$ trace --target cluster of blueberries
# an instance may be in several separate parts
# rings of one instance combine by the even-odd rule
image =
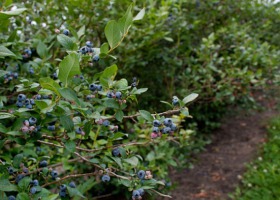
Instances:
[[[18,77],[18,73],[17,72],[7,71],[9,72],[5,74],[4,77],[4,82],[7,83],[13,80],[13,79],[17,79]]]
[[[140,188],[141,189],[133,190],[132,195],[132,199],[135,200],[140,199],[138,200],[142,199],[142,197],[144,194],[144,189]]]
[[[26,62],[32,58],[32,50],[27,48],[28,49],[24,49],[24,53],[22,55],[23,62]]]
[[[108,91],[106,95],[108,98],[114,98],[121,99],[122,95],[123,94],[119,91],[115,92],[115,93],[112,91]]]
[[[59,190],[60,188],[59,195],[61,197],[66,197],[67,195],[67,186],[65,184],[61,184],[63,185],[60,185]],[[74,188],[76,188],[76,184],[72,181],[69,183],[69,187]]]
[[[164,126],[161,130],[160,127],[162,125],[160,121],[158,120],[154,120],[153,123],[153,127],[151,135],[152,140],[153,139],[161,136],[161,133],[165,134],[169,134],[175,131],[177,128],[177,127],[175,123],[174,124],[171,118],[165,118],[163,124]]]
[[[92,55],[92,61],[95,62],[99,61],[99,53],[98,55],[95,51],[94,53],[93,44],[91,41],[87,41],[85,46],[82,47],[77,51],[83,55],[90,54],[88,55]]]
[[[133,77],[131,86],[134,87],[138,86],[137,85],[137,78],[135,77]]]
[[[38,132],[41,128],[40,126],[36,126],[37,120],[35,117],[31,117],[27,120],[24,120],[23,125],[21,129],[22,132],[25,133],[29,133]]]
[[[47,99],[51,98],[47,95],[45,95],[41,96],[40,94],[36,95],[32,98],[29,99],[25,97],[27,96],[23,94],[19,94],[17,98],[16,106],[20,108],[23,107],[27,107],[25,108],[32,109],[33,107],[34,104],[35,106],[35,101],[33,100]]]

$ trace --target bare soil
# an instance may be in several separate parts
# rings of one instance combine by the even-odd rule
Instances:
[[[234,117],[233,115],[222,120],[222,126],[212,134],[212,143],[206,147],[206,151],[201,153],[197,157],[197,163],[195,163],[193,169],[187,169],[180,171],[171,171],[172,183],[178,186],[171,193],[172,199],[181,200],[225,200],[229,199],[228,194],[235,191],[236,186],[240,183],[242,175],[245,171],[246,167],[246,163],[248,163],[256,158],[259,152],[260,147],[266,140],[266,129],[265,127],[269,119],[277,114],[275,107],[275,103],[272,101],[266,101],[266,99],[260,99],[266,102],[264,111],[237,111],[233,108],[229,110],[232,113],[237,113]],[[166,199],[159,196],[158,200]]]

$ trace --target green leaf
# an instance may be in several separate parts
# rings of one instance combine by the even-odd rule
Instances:
[[[121,39],[122,37],[120,28],[118,24],[115,20],[112,20],[108,22],[105,28],[105,35],[108,42],[111,48],[112,49],[116,47],[121,41]]]
[[[50,100],[35,100],[35,103],[37,107],[41,110],[42,110],[46,108],[50,105],[52,101]]]
[[[119,178],[119,182],[123,185],[127,187],[131,187],[131,183],[132,184],[130,180],[120,179]]]
[[[30,198],[28,194],[23,192],[21,194],[20,192],[17,196],[17,200],[30,200]]]
[[[120,122],[121,122],[124,116],[124,114],[122,110],[117,110],[116,115],[115,113],[115,118]]]
[[[79,38],[85,34],[85,25],[83,25],[79,30],[77,33],[78,37]]]
[[[122,161],[119,157],[109,157],[116,162],[122,170],[123,167],[122,162]]]
[[[0,119],[14,118],[15,116],[9,113],[4,112],[0,112]]]
[[[134,91],[134,88],[131,92],[131,94],[141,94],[147,91],[149,89],[147,88],[142,88],[138,89],[135,89]]]
[[[37,46],[36,50],[38,54],[42,59],[46,58],[48,54],[48,50],[46,45],[42,42],[40,41]]]
[[[187,117],[188,115],[189,117],[189,111],[187,107],[184,107],[180,109],[181,114]]]
[[[139,13],[133,18],[133,21],[139,20],[143,19],[143,18],[145,14],[145,8],[141,9]]]
[[[103,104],[104,106],[110,108],[119,109],[120,108],[120,104],[114,99],[110,98],[107,99],[106,98]]]
[[[100,48],[100,53],[102,53],[107,54],[109,50],[109,47],[108,43],[106,43],[102,44],[102,46]]]
[[[115,88],[119,91],[123,90],[127,90],[128,88],[128,83],[126,79],[121,79],[117,81],[114,85]]]
[[[140,115],[146,120],[149,121],[153,121],[154,119],[150,112],[143,110],[139,110]]]
[[[69,80],[73,78],[74,75],[76,75],[80,74],[79,58],[78,54],[74,53],[71,53],[62,60],[59,65],[59,72],[58,77],[63,84],[67,87]]]
[[[13,166],[16,168],[20,168],[20,165],[23,159],[23,154],[18,154],[14,157],[13,162]]]
[[[15,10],[9,11],[0,12],[0,20],[7,19],[13,16],[15,16],[19,15],[28,9],[26,8],[20,8]]]
[[[16,57],[16,55],[14,53],[4,46],[0,46],[0,57],[4,57],[11,56]]]
[[[74,130],[74,124],[72,120],[69,116],[64,115],[60,117],[60,122],[67,132],[70,132]]]
[[[165,104],[172,108],[173,108],[173,105],[168,102],[164,101],[160,101],[160,102]]]
[[[48,77],[44,77],[46,78],[41,78],[40,77],[39,82],[42,88],[50,90],[54,92],[59,96],[60,96],[60,94],[58,90],[60,89],[60,88],[59,84],[52,79]]]
[[[85,198],[77,188],[72,188],[67,186],[67,189],[70,197],[78,196],[82,198]]]
[[[117,64],[116,66],[115,64],[111,66],[106,68],[103,72],[100,77],[100,82],[102,86],[109,88],[110,85],[114,79],[117,73],[118,69]]]
[[[132,165],[134,167],[136,167],[137,166],[139,161],[137,157],[133,156],[133,157],[125,159],[123,159],[123,161],[128,163]]]
[[[31,181],[31,178],[26,176],[27,177],[25,177],[19,181],[18,185],[20,189],[24,191],[25,190],[27,189]]]
[[[58,42],[64,47],[68,50],[77,50],[78,48],[77,46],[71,38],[63,34],[59,34],[57,37]]]
[[[198,97],[198,94],[194,93],[191,94],[187,96],[183,99],[184,104],[186,104],[192,101]]]
[[[132,8],[132,5],[130,5],[126,12],[124,16],[118,20],[118,22],[120,30],[123,35],[127,33],[132,24],[133,20],[132,11],[131,13]]]
[[[60,92],[61,96],[70,101],[72,101],[78,104],[79,106],[80,104],[80,102],[76,94],[72,89],[68,88],[61,88],[63,89],[59,89],[59,94]]]
[[[17,186],[12,184],[8,181],[8,178],[2,177],[1,176],[0,183],[0,191],[7,191],[5,192],[14,191],[18,191]]]
[[[73,153],[75,151],[76,147],[76,145],[74,141],[70,140],[66,142],[65,145],[66,149],[70,152]]]

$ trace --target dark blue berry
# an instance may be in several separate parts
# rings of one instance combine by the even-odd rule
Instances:
[[[99,61],[99,55],[95,55],[92,57],[92,61],[95,62]]]
[[[75,131],[77,134],[81,134],[82,133],[82,129],[79,127],[78,128],[77,127]]]
[[[47,129],[51,131],[55,131],[55,125],[49,125],[48,124]]]
[[[58,79],[58,76],[56,72],[55,71],[52,75],[53,79],[56,80]]]
[[[44,160],[39,163],[39,167],[47,167],[48,163],[46,160]]]
[[[92,92],[93,91],[97,90],[97,85],[93,83],[91,84],[90,84],[89,88]]]
[[[87,100],[91,100],[92,99],[92,95],[87,95],[86,98]]]
[[[168,127],[170,127],[172,124],[172,119],[170,118],[165,118],[164,121],[164,125]]]
[[[178,97],[174,96],[173,95],[172,103],[174,106],[179,104],[179,100]]]
[[[107,126],[106,127],[110,125],[110,122],[108,120],[104,120],[102,124],[103,126]]]
[[[29,55],[30,57],[32,55],[32,51],[29,49],[25,49],[24,52],[25,53]]]
[[[26,99],[26,95],[22,94],[19,94],[17,98],[19,102],[20,101],[25,101]]]
[[[113,98],[114,97],[114,93],[110,91],[108,91],[106,95],[108,98]]]
[[[67,186],[65,184],[61,184],[63,185],[60,185],[60,189],[61,191],[65,191],[66,193]]]
[[[32,76],[34,73],[34,69],[33,68],[29,68],[29,72]]]
[[[34,99],[30,99],[30,103],[31,105],[35,105],[35,103]]]
[[[13,75],[13,76],[16,80],[18,77],[18,73],[16,71]]]
[[[63,32],[64,35],[69,36],[70,33],[68,29],[64,29]]]
[[[134,190],[132,194],[132,198],[135,199],[139,199],[141,196],[139,191],[138,190]]]
[[[159,133],[160,130],[159,127],[153,127],[153,128],[152,132]]]
[[[34,186],[39,186],[39,183],[37,179],[33,180],[29,183]]]
[[[153,122],[153,126],[158,127],[161,125],[160,121],[158,120],[154,120]]]
[[[113,156],[117,156],[116,157],[120,155],[120,149],[118,148],[116,148],[112,150],[112,151]]]
[[[42,147],[37,146],[36,149],[37,154],[38,153],[42,151],[41,148]]]
[[[139,170],[141,171],[138,171],[137,175],[140,180],[141,178],[141,180],[145,178],[145,171],[143,170]]]
[[[17,200],[15,199],[17,198],[12,195],[11,194],[8,198],[8,200]]]
[[[171,131],[175,131],[177,128],[176,124],[172,123],[171,127],[170,125]]]
[[[86,44],[86,46],[91,48],[92,46],[93,48],[93,45],[91,41],[87,41]]]
[[[103,182],[109,182],[110,180],[110,176],[105,174],[106,175],[103,175],[101,179],[102,179]]]
[[[121,99],[122,95],[122,93],[118,91],[115,93],[115,95],[117,99]]]
[[[28,168],[24,167],[23,170],[24,173],[29,173],[29,172]]]
[[[25,107],[29,109],[32,109],[32,105],[30,104],[26,104]]]
[[[55,180],[58,176],[58,172],[56,170],[52,170],[51,173],[52,179],[54,179]]]
[[[30,192],[31,194],[35,194],[37,191],[36,187],[31,187]]]
[[[29,120],[28,120],[30,125],[32,125],[36,124],[37,120],[35,117],[30,117]]]
[[[9,166],[8,168],[8,172],[11,176],[14,172],[14,171],[13,167]]]
[[[100,91],[102,90],[102,85],[97,85],[97,90]]]
[[[162,131],[162,133],[167,134],[171,132],[171,128],[169,127],[164,127]]]
[[[62,197],[66,197],[66,191],[59,191],[59,196]]]
[[[139,189],[138,190],[141,196],[143,196],[145,192],[144,193],[144,189],[141,188]]]
[[[21,180],[26,176],[23,174],[18,174],[15,180],[16,183],[18,184],[20,180]]]
[[[16,106],[20,108],[24,106],[22,105],[24,105],[22,101],[17,101],[16,104]]]
[[[42,98],[40,94],[37,94],[35,97],[36,100],[40,100]]]
[[[72,180],[69,184],[69,187],[74,188],[76,188],[76,186],[74,182]]]

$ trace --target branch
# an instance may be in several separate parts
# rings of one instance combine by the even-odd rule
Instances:
[[[173,198],[169,195],[166,195],[159,192],[153,189],[148,189],[151,191],[159,195],[160,196],[169,198]]]

